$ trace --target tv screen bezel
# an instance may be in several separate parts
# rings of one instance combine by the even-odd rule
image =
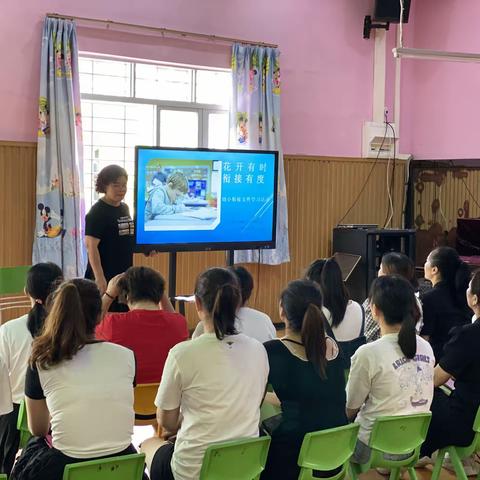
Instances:
[[[278,170],[279,152],[272,150],[221,149],[174,147],[139,146],[135,146],[135,173],[134,196],[134,209],[135,245],[134,249],[135,253],[148,253],[152,251],[163,252],[211,251],[247,250],[270,249],[276,248],[277,199],[278,195]],[[274,187],[273,210],[272,235],[272,240],[264,241],[238,242],[221,242],[197,243],[141,244],[137,244],[138,181],[138,155],[140,150],[186,151],[199,152],[210,152],[252,154],[274,154]]]

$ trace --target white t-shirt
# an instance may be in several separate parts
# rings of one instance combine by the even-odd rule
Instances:
[[[25,393],[29,398],[38,399],[46,398],[47,406],[51,416],[52,440],[54,447],[66,455],[76,458],[92,458],[116,454],[126,449],[130,445],[134,427],[133,388],[135,373],[135,361],[133,352],[127,348],[107,342],[86,344],[73,358],[47,370],[28,369],[26,378]]]
[[[20,404],[24,396],[25,376],[31,351],[32,337],[27,327],[28,315],[24,315],[16,319],[9,321],[0,327],[0,355],[4,360],[6,366],[10,376],[10,380],[12,399],[14,403]]]
[[[262,343],[277,338],[275,327],[270,317],[266,314],[260,311],[247,307],[242,307],[237,311],[236,318],[235,327],[237,331],[257,340]],[[204,331],[203,322],[199,322],[191,338],[194,339],[201,335]]]
[[[194,480],[198,479],[205,450],[209,444],[241,438],[259,436],[259,411],[267,383],[269,368],[266,350],[259,342],[243,334],[227,336],[220,342],[213,333],[206,333],[191,341],[178,344],[171,349],[165,365],[162,378],[155,402],[156,406],[164,410],[173,410],[180,407],[183,417],[182,425],[178,433],[171,465],[175,480]]]
[[[11,397],[11,392],[9,380],[9,376],[8,371],[4,362],[0,355],[0,415],[4,415],[10,413],[13,409]]]
[[[412,359],[406,358],[398,345],[398,333],[385,335],[375,341],[360,347],[352,357],[349,378],[347,386],[347,408],[354,410],[361,408],[356,419],[360,426],[359,439],[367,445],[375,419],[380,416],[401,415],[428,412],[433,398],[433,374],[435,361],[432,348],[427,341],[417,336],[417,345],[416,356]]]
[[[344,317],[341,323],[337,327],[331,327],[337,341],[350,341],[355,339],[362,335],[362,324],[364,316],[363,307],[358,303],[352,300],[349,300],[346,309]],[[330,311],[324,306],[322,310],[331,326],[332,323],[332,317]]]

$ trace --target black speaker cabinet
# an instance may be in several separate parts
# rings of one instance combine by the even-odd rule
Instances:
[[[361,303],[367,298],[371,283],[377,276],[382,256],[386,253],[394,251],[403,253],[415,261],[415,230],[405,229],[384,229],[351,226],[347,227],[337,227],[333,229],[333,253],[347,253],[361,256],[361,259],[346,282],[352,299]]]
[[[375,0],[375,6],[373,18],[376,21],[395,23],[400,23],[400,0]],[[410,4],[410,0],[403,0],[403,4],[404,8],[403,13],[403,23],[408,23],[409,18]]]

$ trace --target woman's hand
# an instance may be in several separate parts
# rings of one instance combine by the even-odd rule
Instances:
[[[105,291],[109,297],[113,298],[117,298],[120,292],[119,283],[119,282],[124,275],[124,273],[120,273],[122,274],[119,274],[114,277],[109,281]]]

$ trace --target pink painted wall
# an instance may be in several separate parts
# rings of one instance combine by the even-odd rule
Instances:
[[[100,18],[270,42],[279,44],[282,54],[282,131],[284,152],[290,153],[343,156],[361,156],[361,122],[371,119],[373,64],[373,41],[362,40],[363,16],[371,11],[371,0],[336,0],[332,1],[304,0],[300,2],[271,0],[245,0],[238,2],[223,0],[136,0],[116,0],[85,0],[81,2],[68,0],[6,0],[0,19],[0,57],[2,61],[2,73],[0,77],[0,100],[3,106],[0,121],[0,140],[35,141],[41,28],[44,15],[49,12]],[[89,28],[79,28],[79,45],[82,50],[205,65],[226,66],[230,63],[228,47],[182,40],[170,40],[138,34],[100,31]]]
[[[409,84],[409,94],[402,97],[402,114],[409,118],[410,130],[408,135],[411,148],[410,152],[418,159],[451,159],[480,158],[479,121],[477,116],[480,109],[480,65],[452,62],[404,60],[403,64],[411,69],[409,73],[405,73],[403,81]],[[476,0],[417,0],[414,5],[414,39],[412,43],[408,42],[404,46],[429,49],[480,53],[480,36],[478,26],[480,15],[480,2]]]

